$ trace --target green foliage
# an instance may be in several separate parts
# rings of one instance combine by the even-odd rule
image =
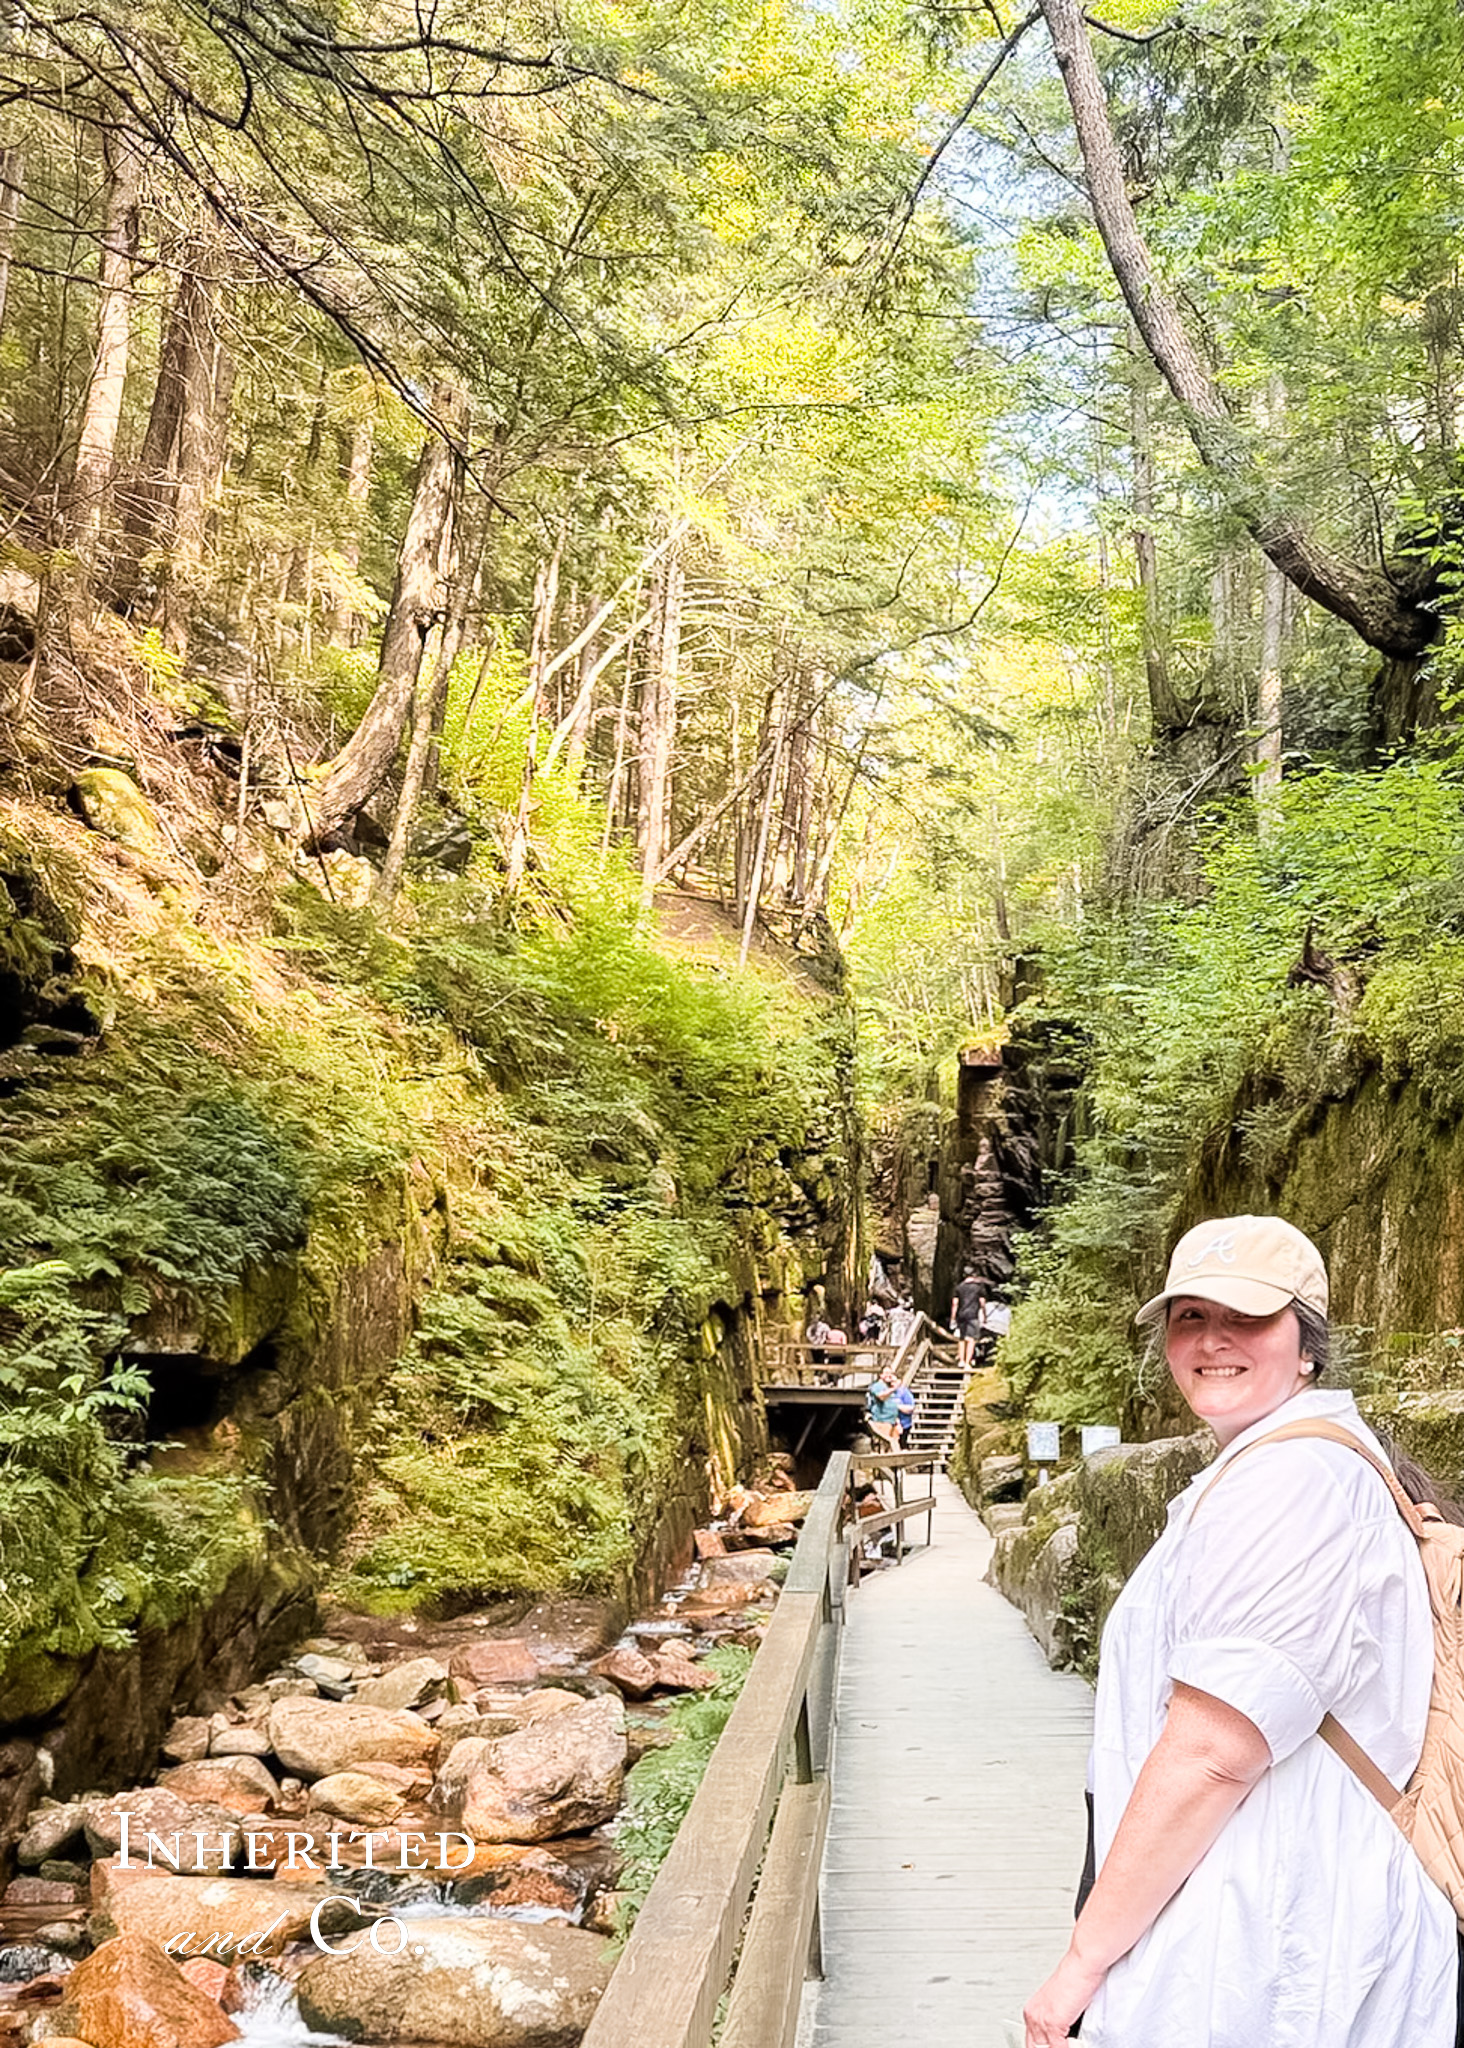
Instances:
[[[661,1724],[672,1736],[667,1746],[649,1750],[628,1774],[623,1805],[613,1831],[623,1861],[619,1884],[618,1939],[626,1939],[685,1816],[751,1667],[752,1652],[730,1646],[712,1652],[704,1662],[719,1675],[716,1688],[675,1702]]]
[[[370,1488],[341,1596],[376,1609],[452,1605],[497,1591],[579,1589],[622,1581],[688,1436],[705,1434],[704,1329],[717,1304],[740,1300],[738,1214],[753,1222],[765,1179],[797,1196],[777,1162],[834,1127],[847,1058],[840,1017],[767,981],[701,973],[639,937],[627,908],[612,905],[514,937],[459,915],[460,895],[421,896],[411,951],[350,954],[411,1017],[448,1023],[495,1083],[493,1127],[480,1131],[478,1185],[461,1190],[454,1205],[454,1248],[424,1306],[418,1332],[377,1417]]]
[[[1032,1411],[1068,1421],[1141,1420],[1164,1400],[1163,1373],[1136,1350],[1130,1318],[1162,1268],[1164,1245],[1203,1140],[1234,1126],[1245,1162],[1261,1180],[1283,1171],[1289,1125],[1328,1087],[1344,1087],[1371,1063],[1393,1081],[1416,1080],[1426,1104],[1443,1120],[1464,1112],[1464,950],[1456,911],[1464,868],[1464,785],[1457,756],[1446,750],[1401,758],[1371,773],[1318,772],[1285,785],[1279,831],[1259,841],[1242,813],[1216,825],[1205,852],[1206,893],[1198,903],[1144,905],[1127,916],[1049,933],[1044,1006],[1056,1016],[1080,1020],[1089,1038],[1095,1132],[1080,1151],[1080,1170],[1022,1259],[1027,1294],[1002,1350],[1003,1364]],[[1310,936],[1312,981],[1294,975]]]

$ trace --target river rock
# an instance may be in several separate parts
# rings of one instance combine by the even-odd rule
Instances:
[[[104,1937],[119,1934],[143,1936],[162,1943],[187,1931],[197,1937],[188,1949],[197,1954],[212,1937],[211,1955],[231,1961],[240,1942],[248,1942],[248,1955],[276,1955],[288,1942],[309,1939],[311,1913],[330,1893],[326,1883],[284,1885],[261,1879],[177,1877],[152,1873],[135,1882],[119,1884],[104,1876],[94,1895],[93,1925]],[[320,1923],[325,1932],[359,1925],[352,1908],[347,1902],[323,1908]]]
[[[694,1661],[680,1645],[668,1643],[657,1650],[651,1661],[655,1685],[660,1689],[683,1692],[705,1691],[715,1688],[719,1680],[715,1673]]]
[[[211,1722],[207,1716],[188,1716],[175,1721],[166,1732],[161,1745],[164,1758],[177,1763],[194,1762],[208,1756],[211,1737]]]
[[[354,1698],[356,1703],[392,1710],[417,1708],[443,1695],[449,1684],[448,1670],[433,1658],[424,1656],[390,1668],[378,1677],[364,1680],[358,1685]]]
[[[26,1828],[16,1847],[17,1860],[23,1867],[35,1867],[53,1858],[59,1850],[76,1841],[83,1833],[86,1810],[85,1803],[73,1802],[40,1809],[29,1815]]]
[[[98,2044],[98,2048],[216,2048],[239,2037],[239,2030],[214,2001],[192,1983],[156,1940],[129,1933],[107,1942],[73,1970],[67,1982],[64,2002],[50,2017],[55,2030]]]
[[[645,1698],[654,1688],[657,1681],[654,1667],[649,1659],[634,1648],[620,1646],[598,1659],[591,1667],[593,1673],[610,1679],[625,1696],[636,1699]]]
[[[694,1532],[693,1540],[696,1557],[700,1560],[726,1556],[728,1551],[724,1535],[720,1532],[708,1529],[699,1529]]]
[[[0,1906],[74,1905],[77,1899],[77,1887],[73,1884],[53,1882],[41,1877],[21,1877],[11,1881],[0,1895]]]
[[[262,1760],[271,1754],[268,1737],[263,1730],[247,1723],[224,1727],[211,1736],[208,1752],[210,1759],[234,1757],[250,1757]]]
[[[433,1806],[451,1815],[470,1836],[479,1841],[532,1843],[595,1826],[615,1815],[620,1800],[627,1749],[623,1706],[618,1696],[606,1694],[496,1740],[469,1739],[455,1746],[433,1791]]]
[[[172,1856],[176,1845],[179,1871],[204,1872],[230,1867],[239,1860],[242,1844],[238,1815],[218,1805],[184,1798],[163,1787],[138,1787],[86,1805],[84,1812],[85,1835],[95,1857],[108,1857],[121,1849],[124,1814],[128,1829],[129,1852],[147,1857],[147,1834],[154,1833]]]
[[[724,1588],[729,1586],[751,1584],[761,1591],[768,1575],[769,1561],[763,1556],[755,1552],[705,1560],[700,1569],[699,1589]]]
[[[241,1816],[261,1811],[279,1799],[279,1786],[271,1773],[255,1755],[244,1754],[204,1759],[178,1766],[161,1774],[158,1784],[189,1803],[209,1803]]]
[[[805,1518],[815,1497],[812,1492],[792,1492],[778,1491],[770,1495],[753,1496],[739,1520],[746,1529],[757,1529],[772,1525],[793,1525]]]
[[[272,1748],[284,1767],[309,1779],[329,1776],[349,1769],[362,1759],[372,1758],[405,1765],[430,1764],[436,1755],[437,1737],[427,1725],[408,1712],[318,1699],[286,1698],[275,1703],[269,1713],[269,1731]]]
[[[746,1561],[757,1562],[764,1576],[758,1581],[733,1584],[715,1584],[692,1589],[682,1603],[682,1609],[689,1616],[713,1613],[724,1613],[755,1605],[770,1604],[776,1597],[776,1585],[766,1577],[767,1559],[754,1553]],[[725,1562],[740,1562],[744,1559],[729,1559]]]
[[[423,1918],[410,1921],[410,1953],[381,1955],[363,1938],[351,1955],[324,1956],[305,1965],[298,1986],[301,2014],[310,2028],[376,2043],[432,2043],[441,2048],[572,2048],[588,2024],[611,1972],[606,1942],[580,1929],[553,1925],[525,1926],[507,1921]]]
[[[396,1818],[407,1802],[404,1793],[359,1770],[348,1770],[321,1778],[310,1789],[310,1808],[368,1827],[384,1827]]]
[[[583,1664],[610,1647],[622,1633],[628,1616],[623,1601],[605,1595],[552,1600],[536,1604],[518,1625],[518,1632],[539,1657],[542,1665],[553,1666]]]
[[[526,1725],[552,1717],[583,1703],[581,1696],[560,1686],[537,1688],[522,1696],[518,1705],[517,1720],[520,1725]]]
[[[474,1643],[454,1653],[451,1662],[452,1676],[463,1679],[475,1690],[496,1685],[535,1681],[540,1674],[540,1659],[522,1638]]]

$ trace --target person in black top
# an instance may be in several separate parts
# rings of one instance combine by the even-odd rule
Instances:
[[[981,1331],[987,1291],[986,1285],[968,1266],[954,1292],[950,1319],[959,1339],[959,1362],[964,1367],[972,1364]]]

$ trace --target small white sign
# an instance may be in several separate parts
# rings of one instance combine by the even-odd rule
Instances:
[[[1093,1452],[1118,1445],[1122,1443],[1121,1428],[1110,1425],[1087,1425],[1081,1427],[1081,1452],[1085,1458]]]
[[[1027,1455],[1029,1463],[1046,1464],[1056,1462],[1060,1455],[1060,1426],[1054,1422],[1030,1422],[1027,1426]]]

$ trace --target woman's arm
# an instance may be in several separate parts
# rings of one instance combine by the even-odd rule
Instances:
[[[1202,1859],[1240,1803],[1271,1764],[1267,1741],[1249,1718],[1212,1695],[1183,1684],[1175,1684],[1162,1735],[1140,1771],[1114,1839],[1061,1964],[1025,2007],[1027,2048],[1046,2048],[1069,2039],[1069,2030],[1094,1996],[1106,1972],[1145,1932]]]

